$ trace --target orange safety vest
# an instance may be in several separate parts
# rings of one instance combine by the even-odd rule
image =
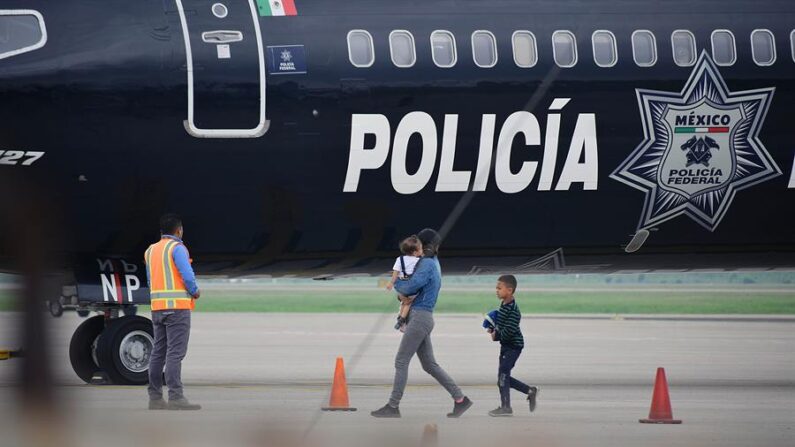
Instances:
[[[174,310],[193,310],[196,302],[188,292],[180,273],[173,259],[173,250],[182,243],[170,238],[163,237],[160,241],[150,246],[145,253],[145,262],[149,274],[151,311]]]

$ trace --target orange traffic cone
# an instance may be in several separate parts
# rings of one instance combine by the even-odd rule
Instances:
[[[341,356],[336,359],[336,365],[332,387],[330,398],[329,406],[321,408],[324,411],[356,411],[357,409],[349,406],[349,399],[343,359]]]
[[[648,419],[640,419],[639,422],[644,423],[667,424],[681,424],[683,421],[673,419],[672,410],[664,368],[660,367],[657,371],[650,412]]]

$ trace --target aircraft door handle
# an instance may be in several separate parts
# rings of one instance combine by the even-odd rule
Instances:
[[[213,44],[226,44],[234,42],[238,42],[243,40],[243,36],[242,32],[238,31],[222,30],[218,30],[214,31],[208,31],[202,33],[202,41],[206,43]]]

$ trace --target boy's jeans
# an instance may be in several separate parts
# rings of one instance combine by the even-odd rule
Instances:
[[[510,397],[510,389],[513,388],[525,394],[529,393],[530,387],[517,379],[511,377],[511,372],[523,349],[518,349],[508,346],[501,346],[498,375],[498,384],[501,400],[501,406],[504,408],[511,408]]]

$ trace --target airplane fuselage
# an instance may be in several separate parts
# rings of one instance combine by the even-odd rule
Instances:
[[[379,273],[388,269],[399,239],[424,227],[441,228],[446,235],[442,253],[446,270],[466,272],[483,265],[518,266],[562,247],[569,271],[720,268],[795,268],[793,137],[790,108],[795,102],[795,63],[792,45],[795,9],[791,2],[524,1],[342,2],[296,1],[297,16],[266,16],[256,0],[226,0],[227,16],[215,16],[212,1],[9,1],[1,8],[39,11],[46,25],[46,43],[39,49],[0,59],[0,150],[24,153],[0,169],[20,196],[33,186],[46,197],[64,237],[62,248],[68,262],[101,256],[140,260],[147,245],[157,238],[157,219],[166,210],[181,213],[196,270],[205,273],[270,274]],[[403,29],[412,35],[416,61],[409,67],[397,67],[390,55],[390,32]],[[481,29],[495,36],[497,61],[489,69],[475,65],[472,34]],[[351,30],[366,30],[373,42],[371,65],[354,67],[348,41]],[[434,58],[431,36],[440,29],[455,37],[455,65],[443,69]],[[775,61],[769,65],[755,64],[751,37],[755,30],[768,30],[775,37]],[[727,66],[714,63],[713,31],[730,30],[735,39],[736,62]],[[614,37],[616,62],[603,68],[594,61],[594,32],[608,30]],[[696,44],[693,63],[676,65],[672,32],[689,30]],[[639,67],[633,35],[640,29],[655,35],[655,63]],[[536,62],[523,67],[514,54],[518,30],[533,33]],[[577,40],[574,66],[561,68],[561,43],[552,44],[556,31],[567,31]],[[625,254],[624,247],[638,230],[652,233],[637,253]],[[6,270],[14,267],[8,250],[0,254]]]

